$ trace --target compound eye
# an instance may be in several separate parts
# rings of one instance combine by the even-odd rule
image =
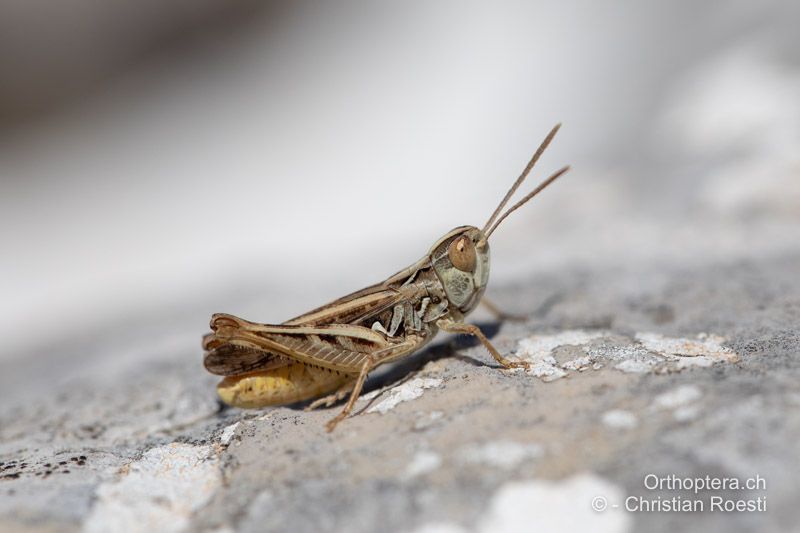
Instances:
[[[466,236],[461,236],[453,241],[448,248],[448,255],[451,262],[457,269],[466,272],[473,272],[476,262],[476,251],[471,239]]]

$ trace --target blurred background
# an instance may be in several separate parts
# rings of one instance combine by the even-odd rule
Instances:
[[[618,2],[275,2],[251,0],[87,1],[36,2],[8,0],[0,3],[0,309],[1,361],[31,365],[42,354],[51,370],[80,372],[69,357],[115,346],[118,362],[194,350],[200,366],[199,340],[213,311],[232,312],[257,321],[278,322],[391,274],[420,257],[440,234],[459,224],[482,225],[547,131],[557,122],[565,124],[526,188],[565,163],[574,171],[510,219],[493,237],[493,284],[510,283],[562,268],[657,268],[661,264],[748,260],[797,250],[800,231],[800,3],[791,1]]]

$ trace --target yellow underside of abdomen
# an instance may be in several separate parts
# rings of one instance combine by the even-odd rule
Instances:
[[[227,376],[217,386],[218,395],[226,404],[241,408],[256,408],[265,406],[287,404],[306,400],[334,392],[349,381],[354,380],[355,376],[339,373],[326,369],[308,366],[301,363],[293,363],[286,366],[261,372],[255,372],[238,376]]]

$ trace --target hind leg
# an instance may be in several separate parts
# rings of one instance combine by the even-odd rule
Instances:
[[[347,403],[341,413],[332,419],[325,425],[328,432],[332,432],[338,423],[347,417],[352,410],[360,394],[367,376],[374,364],[374,360],[372,356],[369,356],[364,362],[358,377],[354,384],[350,397]]]

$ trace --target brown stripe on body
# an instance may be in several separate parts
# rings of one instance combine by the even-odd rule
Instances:
[[[400,297],[399,292],[389,289],[385,289],[378,292],[367,294],[351,300],[342,302],[334,302],[286,322],[285,325],[320,325],[334,323],[347,324],[363,316],[380,310],[384,307],[393,305]]]

